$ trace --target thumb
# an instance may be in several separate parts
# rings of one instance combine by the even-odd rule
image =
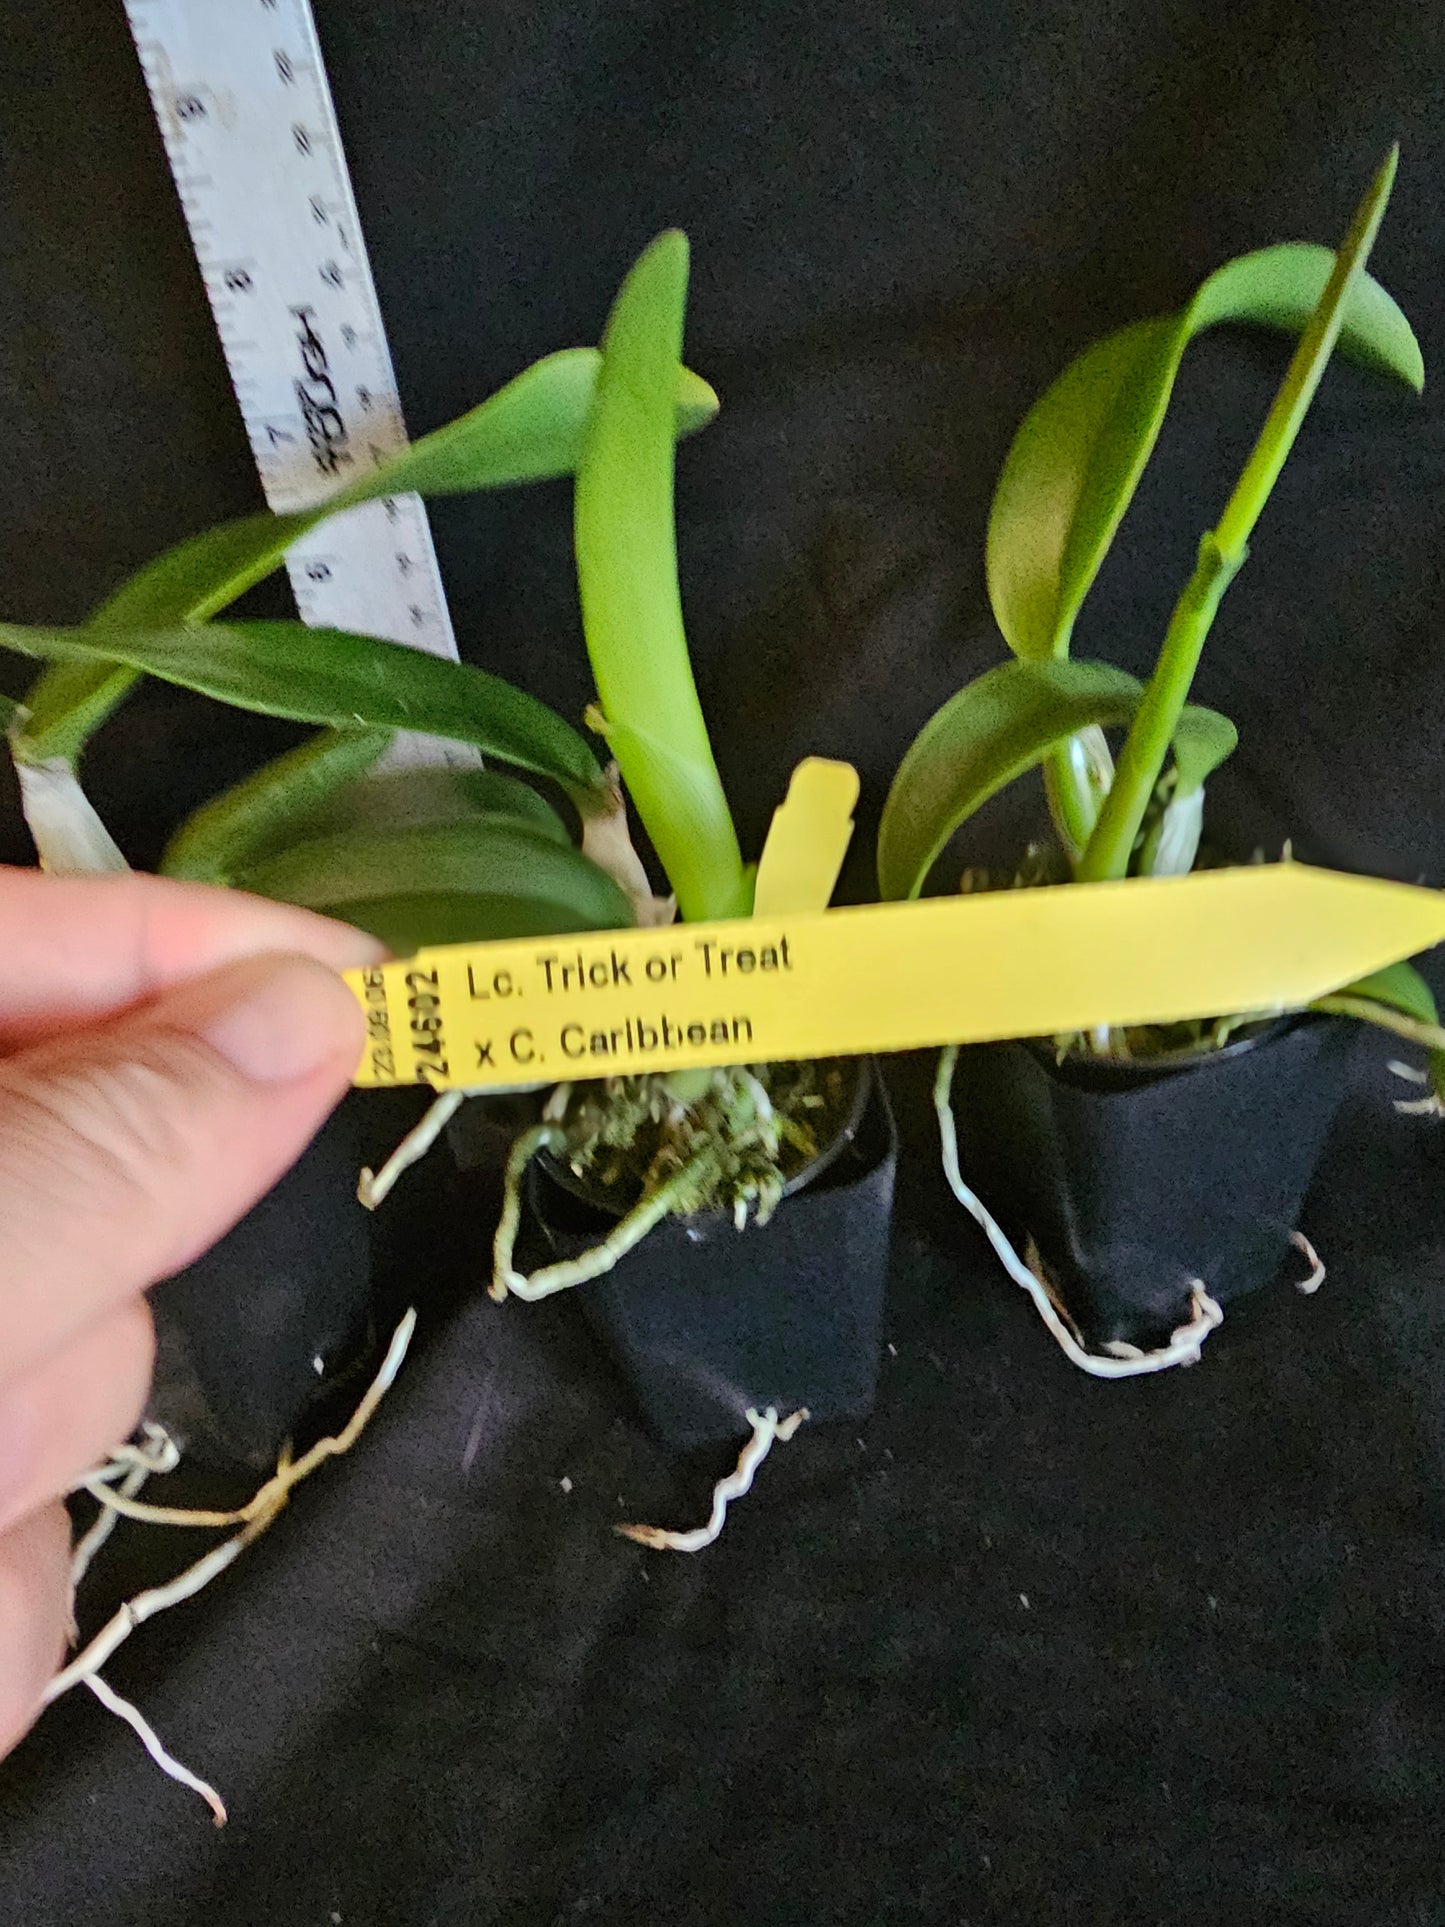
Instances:
[[[361,1056],[364,1026],[357,1002],[337,975],[307,957],[271,954],[252,957],[175,988],[141,1008],[0,1061],[0,1382],[29,1369],[118,1302],[183,1267],[223,1234],[289,1167],[342,1094]]]

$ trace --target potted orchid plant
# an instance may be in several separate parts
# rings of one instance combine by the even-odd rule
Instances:
[[[649,247],[620,292],[601,348],[548,356],[482,405],[312,512],[251,517],[191,539],[142,570],[78,629],[0,625],[0,645],[52,663],[9,722],[9,739],[40,858],[52,868],[124,866],[81,790],[75,767],[86,741],[141,674],[159,677],[240,707],[319,726],[320,733],[198,810],[176,830],[160,866],[166,874],[255,891],[357,923],[402,955],[423,945],[626,927],[640,920],[746,918],[755,870],[743,862],[695,691],[681,616],[673,519],[674,442],[716,411],[713,392],[679,362],[689,258],[684,236],[669,232]],[[748,1411],[802,1407],[856,1418],[871,1403],[876,1375],[893,1153],[891,1121],[871,1065],[844,1062],[582,1080],[557,1089],[509,1157],[492,1290],[532,1298],[580,1283],[656,1430],[689,1445],[746,1433]],[[217,617],[326,514],[405,490],[444,495],[572,473],[576,473],[576,569],[599,702],[587,717],[615,759],[608,768],[571,724],[494,675],[367,637],[288,622],[225,622]],[[381,768],[393,732],[404,729],[472,746],[486,768]],[[435,1139],[466,1093],[446,1092],[361,1194],[372,1205]],[[815,1255],[832,1241],[802,1220],[853,1210],[854,1289],[842,1295]],[[630,795],[671,888],[657,898],[627,832],[624,794]],[[311,1329],[292,1333],[292,1364],[325,1350]],[[523,1268],[528,1240],[544,1262]]]
[[[691,1447],[745,1432],[750,1414],[807,1408],[815,1418],[863,1416],[873,1405],[895,1150],[885,1096],[870,1061],[749,1065],[564,1084],[512,1148],[495,1251],[493,1295],[533,1299],[582,1284],[581,1304],[630,1380],[653,1429],[670,1442]],[[696,693],[682,618],[674,520],[674,445],[666,407],[679,367],[688,275],[687,240],[677,231],[659,236],[628,275],[605,328],[597,393],[576,473],[575,552],[584,628],[599,697],[587,719],[606,740],[671,889],[649,918],[712,922],[750,915],[757,866],[744,863]],[[538,1263],[529,1272],[518,1263],[518,1231],[529,1223]]]
[[[1082,352],[1027,414],[1005,461],[988,521],[987,574],[993,612],[1014,658],[967,685],[924,726],[900,765],[883,814],[877,855],[882,895],[901,900],[920,894],[954,833],[1003,786],[1040,767],[1055,835],[1007,879],[965,874],[964,887],[1080,885],[1173,875],[1248,854],[1213,851],[1203,839],[1204,782],[1236,746],[1234,725],[1188,700],[1200,654],[1335,346],[1418,391],[1424,379],[1420,353],[1405,316],[1364,268],[1395,177],[1391,152],[1338,252],[1301,244],[1265,248],[1218,269],[1179,312],[1132,324]],[[1295,1246],[1310,1288],[1323,1273],[1299,1226],[1299,1209],[1346,1081],[1361,1018],[1424,1045],[1437,1092],[1445,1089],[1445,1038],[1426,982],[1404,961],[1303,1010],[1229,1011],[1197,1023],[1132,1027],[944,1051],[935,1092],[948,1179],[1074,1362],[1099,1376],[1121,1376],[1193,1359],[1229,1300],[1269,1281]],[[1184,350],[1200,330],[1229,322],[1284,328],[1300,340],[1260,435],[1177,603],[1151,675],[1144,684],[1109,664],[1070,656],[1071,635],[1155,444]],[[1124,732],[1116,762],[1106,734]]]

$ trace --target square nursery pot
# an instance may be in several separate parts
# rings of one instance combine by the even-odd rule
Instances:
[[[976,1046],[960,1053],[953,1095],[963,1176],[1021,1253],[1032,1243],[1050,1287],[1092,1352],[1114,1341],[1154,1350],[1192,1318],[1191,1287],[1197,1279],[1221,1306],[1273,1280],[1290,1248],[1303,1201],[1349,1080],[1360,1027],[1345,1018],[1306,1016],[1288,1019],[1221,1049],[1128,1062],[1073,1059],[1057,1064],[1051,1050],[1033,1040]]]
[[[382,1157],[415,1121],[415,1093],[349,1093],[289,1173],[210,1251],[150,1293],[156,1328],[156,1365],[147,1415],[165,1425],[190,1462],[217,1468],[270,1472],[285,1441],[303,1428],[313,1408],[368,1363],[372,1338],[373,1224],[356,1197],[359,1168]],[[426,1166],[409,1175],[423,1184]]]
[[[576,1288],[583,1315],[626,1379],[649,1430],[665,1445],[682,1450],[732,1441],[747,1433],[746,1410],[776,1407],[780,1417],[806,1405],[813,1422],[867,1417],[876,1395],[897,1144],[888,1098],[874,1063],[863,1060],[848,1120],[838,1138],[790,1187],[767,1225],[738,1232],[725,1212],[662,1221],[609,1275]],[[532,1259],[539,1263],[576,1256],[603,1237],[617,1218],[578,1193],[541,1159],[529,1169],[527,1199]]]

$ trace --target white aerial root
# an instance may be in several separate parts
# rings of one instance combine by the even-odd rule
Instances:
[[[47,1706],[102,1667],[137,1628],[153,1617],[191,1598],[234,1562],[242,1550],[270,1524],[270,1518],[252,1524],[212,1550],[169,1583],[145,1591],[128,1600],[79,1655],[49,1682],[41,1703]]]
[[[471,1093],[463,1088],[444,1092],[436,1098],[417,1125],[405,1136],[376,1174],[368,1167],[361,1170],[357,1192],[358,1201],[368,1210],[375,1210],[388,1194],[402,1174],[426,1155],[452,1117]]]
[[[151,1475],[169,1472],[179,1463],[180,1452],[164,1428],[149,1419],[142,1424],[143,1444],[124,1444],[115,1449],[106,1465],[92,1475],[99,1482],[120,1478],[116,1491],[121,1498],[134,1499]],[[120,1515],[114,1507],[105,1505],[73,1549],[70,1574],[72,1633],[75,1627],[74,1598],[80,1584],[93,1561],[110,1536]]]
[[[133,1703],[123,1698],[97,1673],[86,1677],[87,1686],[108,1710],[131,1726],[154,1762],[167,1776],[200,1795],[210,1807],[217,1827],[225,1826],[228,1817],[224,1802],[213,1787],[193,1773],[168,1752],[154,1730]]]
[[[1425,1116],[1436,1118],[1445,1117],[1445,1105],[1437,1093],[1432,1090],[1418,1099],[1395,1099],[1393,1107],[1398,1114]],[[1404,1081],[1417,1085],[1428,1085],[1431,1080],[1426,1071],[1399,1060],[1391,1060],[1387,1066],[1390,1071]]]
[[[756,1472],[776,1441],[788,1442],[810,1415],[805,1407],[780,1421],[775,1407],[769,1407],[762,1415],[750,1408],[745,1415],[753,1431],[733,1471],[716,1484],[708,1524],[685,1533],[638,1524],[618,1524],[613,1528],[618,1534],[653,1549],[693,1553],[715,1542],[721,1533],[730,1502],[749,1493]]]
[[[1290,1243],[1303,1254],[1311,1269],[1308,1277],[1296,1282],[1296,1289],[1304,1295],[1313,1295],[1326,1278],[1327,1270],[1310,1240],[1301,1231],[1293,1231],[1290,1236]]]
[[[341,1433],[318,1440],[298,1461],[283,1460],[276,1472],[243,1508],[217,1511],[150,1505],[126,1498],[97,1479],[88,1478],[80,1483],[99,1503],[127,1517],[146,1523],[212,1528],[234,1525],[268,1525],[285,1503],[291,1490],[315,1471],[320,1464],[351,1449],[394,1380],[404,1358],[417,1322],[415,1310],[409,1308],[396,1330],[380,1369]]]
[[[140,1428],[143,1435],[141,1442],[128,1441],[113,1448],[105,1464],[85,1476],[108,1480],[118,1478],[129,1469],[139,1469],[146,1475],[169,1473],[180,1461],[180,1451],[164,1427],[147,1419]],[[81,1489],[78,1483],[72,1490]]]
[[[125,1517],[158,1524],[211,1528],[240,1525],[237,1531],[167,1583],[133,1596],[48,1685],[41,1703],[47,1707],[83,1681],[110,1710],[131,1724],[162,1771],[201,1794],[211,1805],[218,1824],[225,1824],[225,1809],[216,1793],[170,1756],[140,1713],[97,1676],[116,1650],[146,1621],[194,1596],[234,1562],[279,1516],[292,1489],[327,1460],[346,1453],[360,1436],[399,1372],[416,1325],[415,1309],[408,1309],[398,1326],[378,1372],[344,1429],[321,1440],[294,1463],[285,1454],[275,1473],[242,1509],[211,1511],[142,1504],[133,1493],[151,1472],[171,1469],[177,1460],[174,1445],[159,1427],[147,1427],[146,1445],[121,1448],[106,1465],[79,1483],[102,1507],[102,1520]],[[110,1529],[98,1536],[99,1519],[76,1549],[75,1560],[81,1574]],[[118,1465],[129,1469],[117,1488],[110,1483]]]
[[[1191,1282],[1191,1302],[1194,1314],[1190,1322],[1176,1329],[1165,1347],[1147,1353],[1118,1341],[1107,1346],[1108,1357],[1087,1351],[1059,1313],[1045,1282],[1018,1254],[990,1212],[966,1183],[960,1169],[956,1126],[949,1096],[957,1053],[956,1045],[942,1052],[934,1089],[934,1102],[939,1124],[943,1167],[953,1193],[980,1225],[1009,1276],[1028,1292],[1048,1330],[1073,1364],[1091,1375],[1103,1378],[1121,1378],[1157,1372],[1179,1365],[1198,1363],[1203,1342],[1223,1321],[1224,1313],[1199,1279]]]

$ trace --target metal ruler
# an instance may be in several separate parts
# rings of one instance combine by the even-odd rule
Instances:
[[[309,0],[126,0],[126,11],[268,505],[278,513],[309,507],[406,448],[408,435]],[[299,611],[307,623],[355,630],[453,657],[457,651],[424,505],[415,495],[400,495],[350,510],[296,543],[286,560]],[[387,763],[471,762],[469,750],[406,735],[393,744]]]

